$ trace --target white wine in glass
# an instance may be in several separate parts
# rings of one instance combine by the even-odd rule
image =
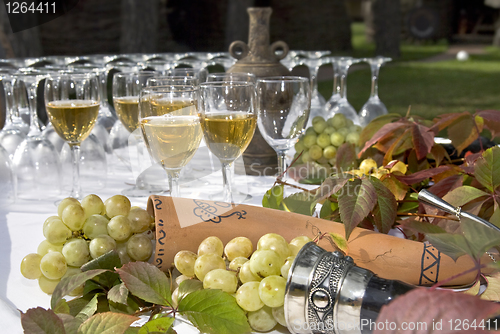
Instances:
[[[168,175],[171,196],[179,196],[179,185],[178,181],[181,169],[189,162],[196,152],[200,143],[202,135],[197,105],[198,93],[198,87],[190,85],[173,85],[169,86],[149,87],[142,89],[139,100],[139,119],[145,142],[151,157],[164,168]]]

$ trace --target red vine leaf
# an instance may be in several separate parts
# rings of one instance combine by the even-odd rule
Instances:
[[[482,117],[484,120],[484,127],[488,129],[491,133],[493,137],[498,136],[500,133],[500,111],[496,110],[483,110],[485,111],[480,111],[476,113],[476,115]]]
[[[376,321],[380,328],[376,326],[373,334],[410,333],[420,334],[431,333],[461,333],[461,331],[454,331],[458,318],[462,326],[467,322],[467,325],[476,324],[476,329],[470,327],[463,332],[475,332],[481,329],[480,324],[487,325],[486,320],[494,316],[500,312],[500,304],[498,304],[483,300],[476,296],[445,290],[432,290],[421,288],[417,288],[397,298],[389,304],[382,307],[381,311]],[[421,325],[418,329],[402,331],[403,324],[407,324]],[[386,328],[383,324],[394,324],[394,328]]]
[[[386,124],[390,123],[398,119],[401,119],[401,116],[398,114],[389,114],[378,117],[370,122],[363,130],[360,135],[360,143],[365,143],[369,141],[380,129],[382,127]]]
[[[452,169],[452,167],[443,165],[435,168],[433,168],[421,170],[410,175],[394,175],[398,180],[407,185],[411,185],[417,183],[419,183],[431,177],[439,174],[448,170]]]
[[[343,143],[338,149],[336,155],[336,162],[335,164],[337,169],[341,171],[345,171],[349,169],[355,168],[357,164],[355,145],[348,143]]]
[[[63,322],[52,310],[46,310],[40,307],[27,310],[26,313],[21,313],[21,322],[25,333],[42,334],[65,334]]]
[[[379,141],[380,141],[388,137],[392,136],[394,131],[401,128],[407,127],[407,122],[403,121],[397,121],[397,122],[385,124],[382,128],[376,132],[370,140],[365,143],[365,145],[361,151],[359,152],[358,157],[361,157],[362,153],[370,147]]]
[[[369,180],[374,187],[376,193],[377,199],[377,204],[373,211],[373,215],[376,227],[382,233],[388,233],[394,224],[397,214],[397,207],[398,205],[395,197],[389,189],[379,180],[373,177],[370,177]]]
[[[455,122],[448,127],[448,136],[451,141],[459,154],[475,140],[477,139],[480,134],[482,130],[482,121],[479,125],[470,113],[463,113]]]
[[[419,160],[425,158],[429,152],[430,153],[432,148],[434,144],[434,133],[428,128],[424,126],[417,123],[413,123],[411,130],[412,130],[412,139],[415,151]]]
[[[500,185],[500,147],[494,146],[483,153],[482,157],[477,160],[474,167],[474,174],[477,180],[485,187],[492,192]]]

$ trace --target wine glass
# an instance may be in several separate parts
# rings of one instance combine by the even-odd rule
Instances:
[[[99,80],[97,76],[93,73],[81,74],[83,73],[66,73],[64,74],[53,74],[46,79],[45,86],[45,101],[47,113],[52,124],[57,133],[70,145],[72,154],[73,174],[73,184],[71,192],[69,196],[78,199],[83,199],[80,180],[80,145],[82,141],[88,137],[97,120],[100,105]]]
[[[200,120],[203,131],[205,142],[209,149],[220,161],[222,166],[223,186],[223,201],[231,203],[234,202],[232,193],[231,170],[232,163],[245,151],[253,137],[255,130],[257,117],[254,108],[255,86],[253,82],[227,81],[214,81],[200,84],[200,91],[199,108]]]
[[[12,163],[6,150],[0,145],[0,208],[13,203],[16,197],[16,180],[13,169]]]
[[[189,85],[198,86],[199,82],[198,78],[190,76],[161,76],[157,77],[152,77],[147,79],[146,86],[151,87],[159,86],[180,85]]]
[[[191,85],[172,85],[168,86],[146,87],[141,91],[139,99],[139,120],[148,151],[155,162],[160,163],[167,173],[171,196],[177,197],[180,195],[179,188],[179,178],[182,168],[189,162],[196,152],[202,137],[202,132],[198,112],[197,102],[199,93],[199,87]]]
[[[336,105],[341,98],[340,91],[340,80],[338,61],[339,57],[328,57],[329,59],[329,64],[330,62],[332,66],[333,78],[333,89],[332,94],[329,99],[325,104],[324,109],[326,113],[327,118],[328,116],[330,108],[331,109]]]
[[[123,190],[121,193],[127,196],[138,197],[148,196],[152,193],[150,189],[139,188],[138,185],[143,185],[143,182],[138,182],[137,178],[140,177],[142,171],[143,171],[150,165],[144,166],[148,159],[141,159],[144,157],[142,133],[139,129],[139,95],[142,88],[146,87],[147,82],[158,73],[154,71],[140,71],[136,72],[123,72],[117,73],[113,76],[112,91],[114,107],[119,120],[127,130],[129,132],[129,139],[128,143],[134,142],[137,150],[137,157],[136,161],[130,160],[132,171],[136,170],[140,171],[136,180],[136,186]],[[138,162],[139,166],[133,164]],[[135,137],[131,140],[130,136]]]
[[[309,116],[311,99],[310,82],[308,78],[292,76],[278,77],[258,78],[256,85],[256,106],[258,114],[258,127],[263,137],[270,146],[277,152],[278,158],[278,176],[283,178],[286,170],[286,153],[290,148],[294,146],[301,134],[303,134]]]
[[[333,116],[338,113],[343,114],[349,119],[352,120],[355,125],[360,125],[360,120],[356,111],[348,101],[347,99],[347,95],[346,80],[349,68],[353,64],[357,63],[362,60],[349,57],[340,57],[337,62],[339,67],[340,81],[340,99],[337,104],[333,105],[328,111],[328,118],[334,117]]]
[[[212,73],[208,74],[207,78],[207,82],[232,82],[236,81],[249,82],[255,83],[256,79],[256,77],[253,73],[237,72],[230,73],[224,72],[220,72],[222,73]]]
[[[30,199],[55,198],[60,195],[61,188],[60,175],[61,169],[58,152],[51,142],[42,134],[37,112],[37,89],[41,81],[47,77],[47,73],[43,71],[32,69],[24,69],[20,72],[15,74],[16,79],[15,83],[17,92],[20,96],[16,103],[23,100],[20,95],[24,95],[27,99],[29,104],[30,122],[30,129],[25,139],[20,143],[15,152],[13,158],[13,163],[17,178],[17,189],[19,198]]]
[[[363,106],[361,110],[359,115],[360,121],[360,125],[364,127],[372,120],[377,117],[388,113],[387,109],[383,102],[379,99],[378,92],[378,79],[380,68],[384,63],[392,60],[391,58],[379,56],[374,58],[365,58],[362,60],[369,63],[371,70],[371,92],[370,96],[368,100]]]

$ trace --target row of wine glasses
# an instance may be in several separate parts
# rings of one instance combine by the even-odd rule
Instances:
[[[291,70],[300,65],[306,65],[309,70],[312,90],[311,103],[311,115],[309,119],[308,126],[312,125],[311,121],[316,116],[321,116],[326,119],[332,117],[337,113],[343,114],[357,125],[366,126],[371,120],[388,112],[386,107],[380,99],[378,95],[378,78],[380,67],[392,59],[387,57],[361,58],[358,59],[350,57],[331,57],[329,51],[302,52],[290,51],[289,55],[284,61],[285,65]],[[366,62],[370,65],[371,73],[371,90],[369,99],[363,106],[358,114],[347,99],[347,92],[346,79],[350,66],[360,62]],[[327,64],[331,64],[333,69],[333,91],[331,96],[326,102],[317,89],[317,76],[320,67]]]

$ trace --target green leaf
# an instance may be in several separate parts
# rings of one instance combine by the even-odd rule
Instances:
[[[500,246],[500,232],[465,217],[461,217],[460,221],[462,230],[468,243],[471,250],[469,254],[475,258],[475,259],[479,259],[486,251],[495,246]]]
[[[51,298],[51,306],[53,309],[56,308],[57,304],[62,297],[68,295],[72,291],[83,284],[88,280],[93,278],[103,273],[109,271],[106,269],[96,269],[82,272],[68,277],[63,278],[57,286],[54,291]]]
[[[474,168],[474,175],[479,182],[490,191],[493,192],[500,184],[500,147],[496,146],[489,149],[484,152],[481,158],[477,159]]]
[[[282,209],[281,207],[281,203],[283,199],[284,189],[284,185],[274,185],[272,188],[267,191],[263,197],[262,202],[262,206],[267,208],[278,209]]]
[[[123,333],[126,334],[138,334],[140,329],[140,327],[130,327]]]
[[[314,195],[309,192],[299,192],[291,195],[283,199],[283,204],[286,210],[288,211],[306,215],[311,216],[314,211],[316,203],[316,199]]]
[[[444,196],[443,199],[452,205],[456,207],[458,206],[462,206],[474,200],[483,196],[488,196],[487,193],[477,188],[470,186],[461,186],[454,189]]]
[[[56,307],[52,310],[57,314],[70,314],[70,308],[66,300],[64,299],[60,299],[57,303]]]
[[[320,187],[316,191],[316,200],[319,202],[327,198],[336,193],[349,181],[350,177],[343,177],[333,176],[324,180]]]
[[[67,303],[70,309],[70,310],[69,314],[74,317],[84,308],[93,297],[93,293],[92,295],[84,295],[81,297],[73,299],[68,302]]]
[[[400,203],[399,207],[398,208],[398,213],[404,213],[416,210],[417,209],[419,205],[418,198],[418,193],[408,193],[403,200],[405,200],[405,202]]]
[[[127,303],[128,293],[129,292],[124,283],[123,283],[116,285],[111,288],[108,293],[108,299],[111,301],[118,303],[125,304]]]
[[[179,303],[178,311],[183,315],[187,316],[188,320],[199,329],[199,332],[213,334],[238,334],[251,332],[251,328],[249,327],[245,313],[237,304],[235,298],[224,292],[216,290],[205,289],[193,292],[183,298]]]
[[[348,254],[348,243],[346,239],[341,235],[336,233],[329,233],[329,235],[331,238],[336,247],[345,254]]]
[[[129,293],[129,297],[127,299],[126,304],[118,303],[111,301],[109,301],[109,310],[113,312],[123,313],[128,314],[133,314],[141,308],[141,307],[136,301],[136,299],[132,298]]]
[[[436,225],[427,222],[414,220],[404,220],[401,224],[405,227],[410,229],[418,233],[426,234],[433,234],[448,233],[444,229]]]
[[[499,208],[495,206],[495,210],[493,214],[490,218],[489,220],[490,222],[491,223],[498,227],[500,227],[500,210]]]
[[[324,218],[328,217],[329,218],[332,214],[333,213],[332,206],[332,202],[328,200],[325,200],[321,208],[320,213],[320,218]]]
[[[120,269],[116,269],[128,289],[133,295],[151,303],[166,306],[171,306],[172,304],[170,286],[170,282],[165,273],[153,265],[145,262],[132,262],[125,265]]]
[[[387,175],[389,176],[385,178],[381,181],[391,192],[395,197],[398,200],[403,200],[405,197],[408,191],[409,187],[391,175]]]
[[[78,334],[121,334],[125,332],[135,320],[136,322],[140,318],[133,316],[119,313],[107,312],[105,313],[100,313],[93,316],[83,323],[78,330]]]
[[[348,240],[352,231],[371,211],[377,202],[375,187],[366,179],[361,180],[359,179],[354,179],[354,180],[347,182],[343,188],[338,198],[339,204],[340,216],[345,226],[346,239]]]
[[[103,285],[99,284],[100,283],[93,281],[95,280],[87,280],[84,285],[83,295],[84,293],[84,295],[92,293],[105,292],[106,290]]]
[[[116,250],[113,250],[87,263],[81,267],[81,270],[84,271],[96,269],[109,269],[110,271],[98,277],[97,281],[101,284],[110,289],[113,285],[118,284],[119,279],[118,275],[114,272],[115,268],[119,268],[122,266],[121,261],[118,254]]]
[[[179,285],[178,296],[178,300],[180,300],[190,293],[203,289],[203,284],[201,281],[193,279],[187,279],[189,280],[185,280]]]
[[[68,314],[58,314],[59,317],[63,322],[66,334],[77,334],[79,326],[82,324],[82,320],[75,318],[75,317]]]
[[[40,307],[29,309],[24,313],[21,312],[21,323],[25,333],[34,334],[65,334],[63,322],[52,310],[46,310]]]
[[[378,179],[373,177],[369,177],[369,181],[373,186],[375,190],[377,198],[377,204],[373,211],[373,215],[376,225],[377,229],[382,233],[388,233],[394,224],[397,216],[397,203],[396,199],[390,190]]]
[[[153,332],[166,333],[172,325],[175,319],[172,317],[162,317],[149,321],[142,326],[138,332],[138,334],[147,334]]]
[[[429,242],[441,252],[449,256],[455,261],[461,256],[466,254],[470,254],[471,251],[464,236],[460,234],[438,233],[440,234],[427,234],[426,237]]]
[[[95,294],[94,296],[89,302],[79,313],[76,317],[76,318],[81,320],[83,322],[90,318],[97,310],[98,302],[98,298],[99,294]]]

